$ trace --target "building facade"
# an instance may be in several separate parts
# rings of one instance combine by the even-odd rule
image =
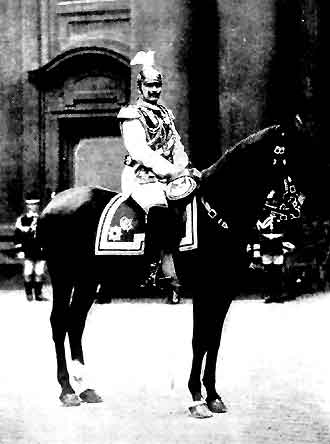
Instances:
[[[0,0],[0,238],[10,236],[15,219],[22,210],[24,196],[28,193],[39,194],[44,205],[53,193],[72,186],[88,184],[105,186],[118,190],[124,152],[116,116],[120,107],[136,97],[136,68],[130,66],[130,60],[138,50],[155,50],[156,64],[165,75],[163,100],[174,112],[183,141],[196,167],[203,168],[215,161],[225,149],[252,132],[277,121],[288,112],[308,112],[312,132],[318,133],[318,101],[322,92],[319,80],[320,10],[317,0],[208,0],[201,2],[194,0]]]

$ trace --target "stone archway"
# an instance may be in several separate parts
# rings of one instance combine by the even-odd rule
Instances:
[[[99,185],[119,190],[119,171],[122,167],[123,150],[118,122],[116,118],[119,108],[129,102],[130,94],[130,70],[128,58],[104,48],[76,48],[58,56],[46,65],[30,73],[30,79],[38,87],[40,96],[41,118],[39,127],[40,135],[40,174],[41,188],[47,189],[46,194],[79,185]]]

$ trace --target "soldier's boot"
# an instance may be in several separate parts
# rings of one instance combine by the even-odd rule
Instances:
[[[174,304],[180,303],[183,297],[183,287],[181,282],[177,273],[178,257],[180,242],[185,233],[186,209],[185,205],[180,205],[177,203],[169,202],[167,214],[165,235],[162,239],[162,273],[164,277],[161,284],[163,289],[165,290],[167,303]]]
[[[278,265],[270,264],[272,265],[268,265],[267,275],[268,279],[268,283],[267,288],[268,295],[264,301],[266,303],[281,303],[285,302],[285,298],[283,297],[282,290],[282,268]]]
[[[139,287],[144,290],[155,290],[157,287],[157,280],[160,267],[160,248],[162,232],[162,221],[166,208],[160,207],[150,207],[147,217],[147,223],[145,235],[144,262],[145,261],[143,276],[139,283]]]
[[[174,210],[166,207],[152,207],[149,211],[147,219],[147,224],[145,242],[145,259],[147,263],[145,276],[142,282],[141,288],[149,288],[156,289],[161,280],[160,288],[167,290],[167,294],[174,294],[173,288],[177,294],[180,284],[175,269],[172,251],[176,253],[181,238],[180,233],[180,227],[178,223],[178,217]],[[177,301],[177,296],[174,295],[174,300]],[[159,277],[162,273],[163,277]]]
[[[39,282],[37,281],[35,282],[34,283],[34,288],[35,300],[38,301],[45,301],[49,300],[47,298],[43,296],[42,290],[43,286],[43,282]]]
[[[30,281],[25,280],[24,283],[25,294],[28,301],[32,301],[33,299],[33,283]]]

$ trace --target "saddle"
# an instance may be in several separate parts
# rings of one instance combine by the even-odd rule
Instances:
[[[95,243],[95,255],[143,255],[146,225],[146,214],[142,208],[131,198],[120,193],[113,197],[104,209],[99,220]],[[186,207],[186,215],[185,236],[181,239],[179,251],[188,251],[197,248],[197,210],[196,197]]]

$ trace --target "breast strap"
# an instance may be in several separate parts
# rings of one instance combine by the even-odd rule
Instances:
[[[201,197],[201,201],[203,205],[206,210],[209,217],[217,224],[219,228],[228,229],[229,229],[229,227],[226,221],[220,216],[219,215],[218,211],[211,207],[211,205],[207,202],[203,196]]]

